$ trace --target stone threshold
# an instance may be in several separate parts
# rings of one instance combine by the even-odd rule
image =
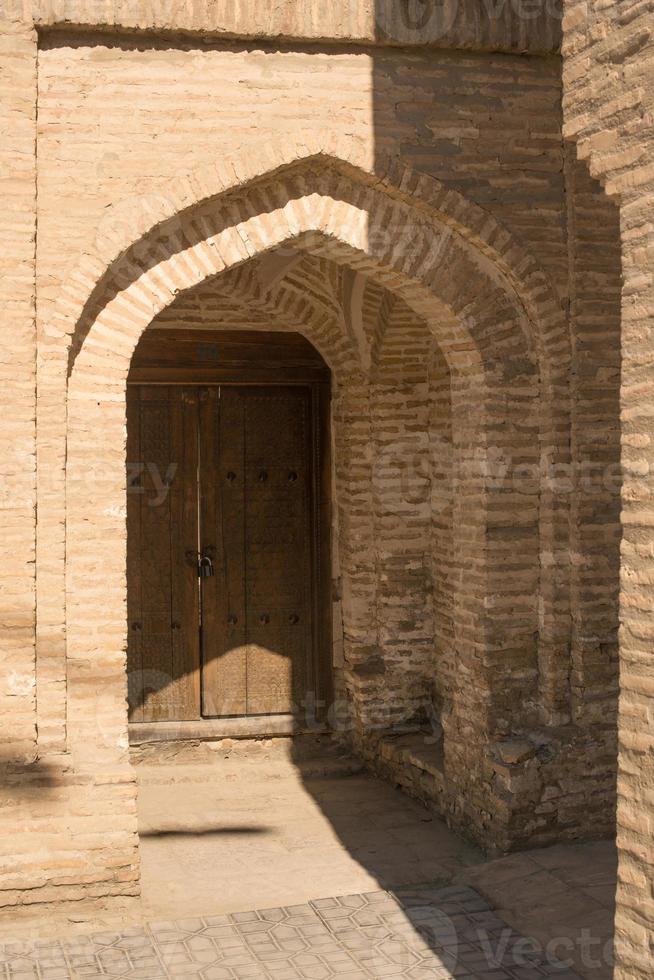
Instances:
[[[195,720],[189,721],[144,722],[129,723],[129,739],[131,746],[151,742],[219,740],[225,738],[242,739],[285,737],[294,735],[321,734],[328,732],[327,725],[317,724],[309,729],[298,721],[294,715],[266,715]]]

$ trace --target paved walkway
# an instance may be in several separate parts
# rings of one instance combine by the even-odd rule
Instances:
[[[441,820],[389,784],[362,771],[361,764],[328,741],[305,740],[234,744],[226,747],[213,744],[156,750],[137,765],[139,785],[139,825],[142,867],[143,910],[147,919],[178,918],[182,909],[185,914],[223,913],[270,906],[294,905],[324,896],[367,892],[430,881],[449,882],[455,874],[483,860],[482,853],[449,830]]]
[[[123,914],[76,906],[42,923],[33,919],[5,936],[60,937],[58,941],[0,941],[0,961],[7,980],[89,980],[122,976],[134,980],[173,978],[196,980],[403,978],[413,980],[542,980],[546,977],[610,980],[615,852],[610,842],[544,848],[489,861],[481,852],[452,833],[438,817],[391,786],[363,772],[361,765],[328,740],[307,740],[165,746],[136,750],[143,891],[140,913],[133,905]]]
[[[122,978],[133,980],[255,980],[368,980],[372,978],[421,980],[544,980],[549,977],[578,980],[578,976],[507,926],[475,891],[464,886],[418,887],[323,899],[289,907],[160,922],[115,933],[105,933],[66,942],[14,944],[0,948],[0,958],[7,980],[48,980]]]
[[[612,944],[617,870],[616,850],[612,842],[600,841],[581,844],[565,844],[514,854],[471,867],[456,877],[485,895],[498,915],[518,931],[531,937],[554,955],[568,958],[585,980],[611,980],[613,952]]]

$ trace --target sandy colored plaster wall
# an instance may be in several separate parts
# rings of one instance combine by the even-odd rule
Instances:
[[[651,788],[654,783],[651,643],[654,627],[651,560],[654,543],[652,504],[654,497],[654,455],[651,431],[654,303],[654,230],[651,219],[654,184],[654,7],[645,0],[632,0],[595,4],[569,1],[564,22],[564,129],[608,193],[615,195],[620,207],[623,282],[621,342],[622,350],[622,377],[621,396],[623,489],[620,612],[620,675],[618,809],[618,841],[620,852],[617,923],[618,979],[650,978],[654,970],[651,937],[654,926],[652,824],[654,817]]]

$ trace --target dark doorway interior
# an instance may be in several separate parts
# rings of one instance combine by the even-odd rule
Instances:
[[[130,720],[132,724],[175,723],[174,734],[179,736],[179,723],[203,723],[210,737],[212,719],[229,724],[233,734],[268,734],[272,720],[286,719],[298,731],[319,722],[331,699],[329,580],[329,370],[313,347],[298,334],[153,330],[145,334],[135,353],[128,382],[128,659]]]

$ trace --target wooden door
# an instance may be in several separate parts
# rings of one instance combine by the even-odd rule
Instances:
[[[199,691],[199,599],[196,557],[198,534],[197,480],[198,452],[197,428],[198,390],[189,386],[128,386],[127,413],[127,511],[128,533],[127,564],[128,600],[128,692],[131,721],[157,721],[195,719],[198,715]]]
[[[204,390],[201,396],[201,549],[214,560],[215,576],[202,580],[202,708],[204,716],[290,714],[300,712],[305,702],[315,696],[315,611],[313,599],[316,586],[316,509],[311,388],[303,386],[224,387]]]
[[[325,429],[318,426],[325,388],[317,385],[177,385],[135,384],[128,385],[128,660],[130,721],[147,722],[302,713],[305,701],[326,700],[329,683],[329,596],[324,594],[329,578],[325,499],[320,492],[320,444],[326,444]],[[198,577],[199,557],[214,568],[212,577]]]

